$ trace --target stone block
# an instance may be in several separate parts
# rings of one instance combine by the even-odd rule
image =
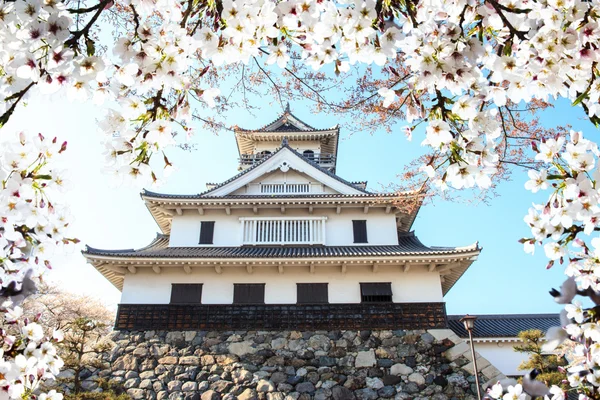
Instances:
[[[482,371],[486,368],[491,365],[489,361],[483,357],[479,357],[478,359],[477,357],[477,365],[478,371]],[[472,361],[462,367],[465,370],[471,374],[474,374],[474,365]]]
[[[421,385],[425,384],[425,379],[422,374],[418,373],[413,373],[408,376],[408,380],[411,382],[418,384],[416,385]]]
[[[248,354],[253,354],[257,352],[257,349],[252,346],[252,342],[246,341],[243,342],[231,343],[228,347],[229,352],[238,356],[242,356]]]
[[[398,363],[391,366],[390,370],[390,374],[393,375],[398,375],[400,376],[405,375],[409,375],[413,373],[413,369],[410,367],[406,365],[401,363]]]
[[[448,338],[452,335],[455,335],[453,331],[450,329],[431,329],[427,331],[427,332],[433,336],[437,341],[441,341]]]
[[[359,351],[356,357],[355,362],[355,367],[359,368],[364,367],[372,367],[376,365],[376,359],[374,350],[370,349],[372,350],[366,351]]]
[[[179,364],[182,365],[199,365],[200,363],[200,358],[196,356],[184,356],[179,359]]]
[[[482,369],[481,372],[484,376],[487,379],[491,379],[500,375],[504,376],[503,375],[497,368],[492,365],[487,366],[487,367]]]
[[[275,388],[274,383],[268,380],[262,379],[263,380],[259,380],[256,386],[256,390],[259,392],[271,392],[275,391]]]
[[[166,356],[168,357],[164,357],[158,360],[159,364],[168,365],[173,365],[177,364],[178,360],[178,358],[173,356]]]
[[[137,400],[141,400],[145,398],[145,390],[141,389],[133,388],[127,390],[127,393],[132,399]]]
[[[466,353],[470,352],[470,348],[468,344],[468,343],[463,341],[449,349],[444,353],[446,357],[447,358],[451,361],[453,361],[459,357],[465,355],[465,352]]]

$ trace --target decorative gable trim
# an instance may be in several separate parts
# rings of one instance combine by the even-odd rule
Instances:
[[[359,195],[369,193],[364,190],[359,189],[349,182],[342,179],[311,162],[292,149],[287,145],[283,145],[280,149],[264,160],[221,185],[208,192],[205,192],[202,197],[209,194],[213,197],[225,196],[268,173],[278,169],[285,171],[292,169],[305,174],[338,192],[347,195]]]

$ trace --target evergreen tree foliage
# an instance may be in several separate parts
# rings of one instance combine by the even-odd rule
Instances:
[[[545,335],[541,330],[535,329],[522,331],[518,334],[518,338],[523,342],[521,344],[514,346],[514,350],[521,353],[528,353],[529,359],[522,362],[518,367],[519,370],[530,371],[537,368],[540,372],[536,379],[544,382],[548,385],[558,385],[565,389],[569,386],[562,383],[567,378],[566,373],[558,368],[568,365],[564,357],[553,354],[547,354],[542,351],[543,340]]]

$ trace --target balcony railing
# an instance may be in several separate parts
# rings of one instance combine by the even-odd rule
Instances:
[[[310,193],[310,183],[264,183],[259,185],[261,194],[293,194]]]
[[[325,238],[326,234],[325,225],[327,217],[266,217],[262,218],[258,217],[242,217],[240,219],[242,226],[242,245],[274,245],[297,244],[311,245],[314,244],[325,244]]]
[[[335,155],[328,153],[323,153],[319,154],[314,154],[307,156],[305,156],[307,159],[320,165],[332,165],[335,161]],[[269,156],[270,154],[266,155],[262,154],[241,154],[240,159],[240,164],[245,165],[251,165],[258,162],[262,161],[264,158]]]
[[[123,304],[119,305],[115,326],[116,330],[311,330],[354,330],[377,329],[434,329],[447,327],[445,303],[384,303],[360,304],[326,304],[318,305],[288,304],[244,305],[240,304],[216,305]]]

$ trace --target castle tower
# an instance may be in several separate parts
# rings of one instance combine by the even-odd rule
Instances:
[[[236,129],[235,134],[240,156],[240,172],[223,183],[210,184],[206,192],[198,194],[169,194],[144,191],[140,196],[162,231],[153,242],[138,250],[103,250],[87,247],[83,254],[89,262],[122,292],[115,329],[139,330],[388,329],[446,328],[444,296],[480,254],[478,244],[462,247],[427,247],[410,231],[422,200],[417,193],[374,193],[366,190],[366,182],[349,182],[336,174],[339,128],[317,129],[295,117],[288,108],[273,122],[257,130]]]

